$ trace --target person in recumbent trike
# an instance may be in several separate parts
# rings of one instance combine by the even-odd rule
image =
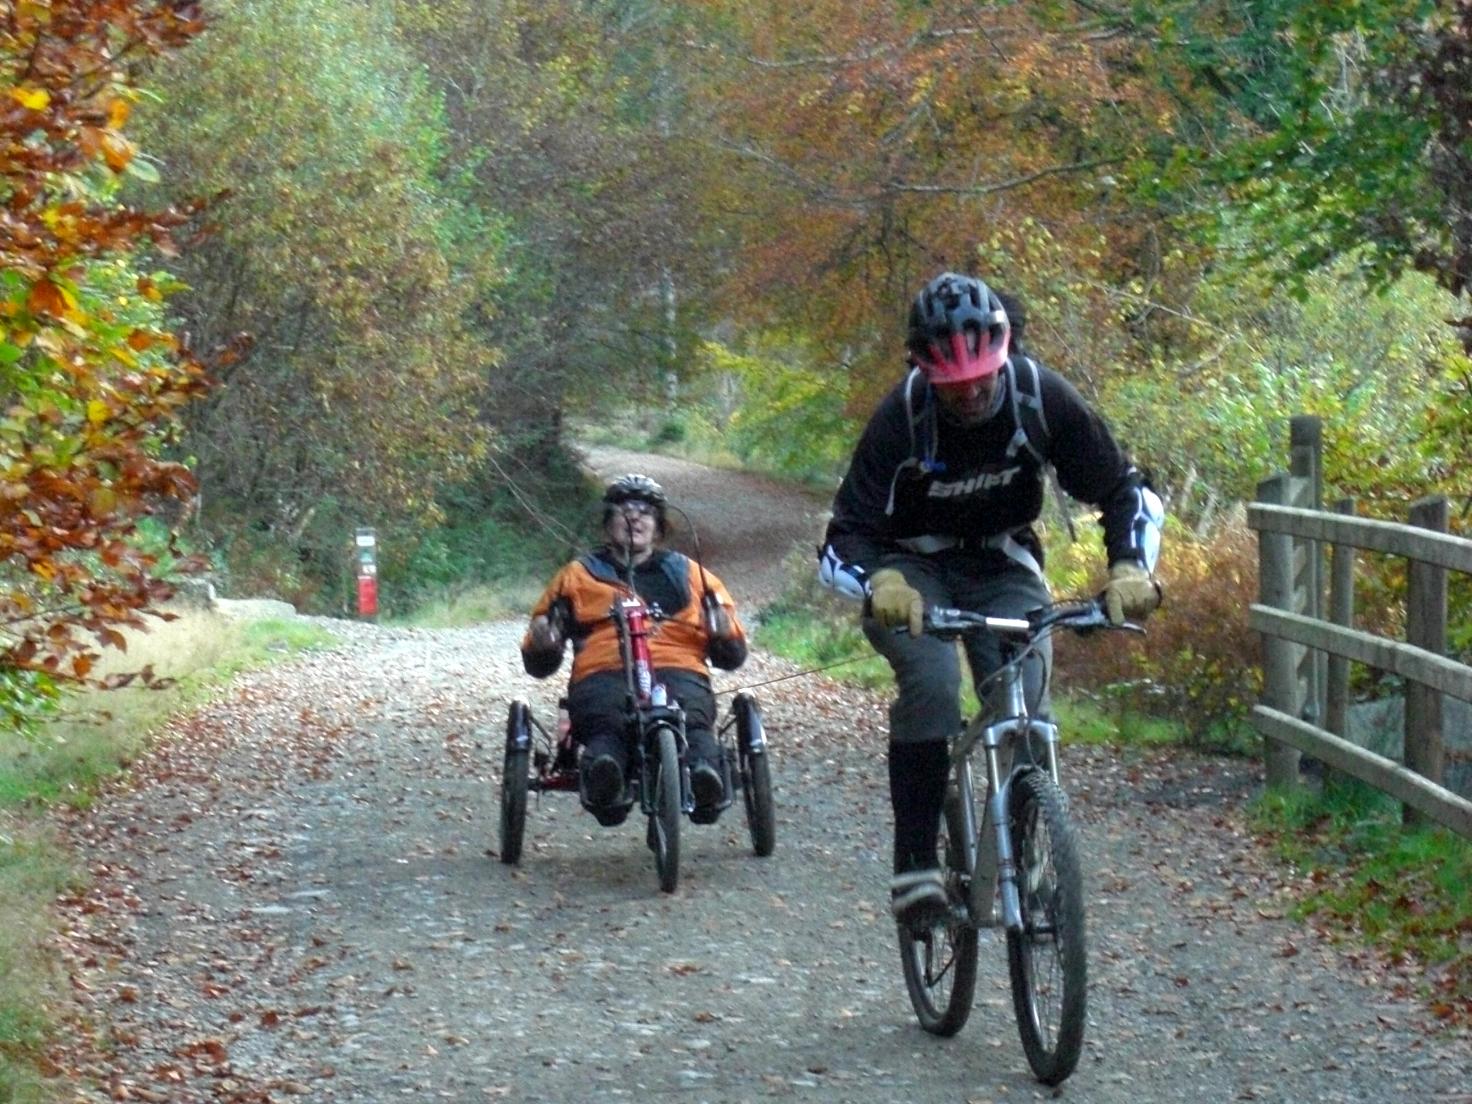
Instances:
[[[537,602],[521,648],[525,668],[533,677],[546,678],[559,669],[567,642],[572,642],[574,657],[566,703],[573,744],[582,749],[577,757],[580,801],[605,827],[622,823],[635,801],[630,770],[641,762],[639,744],[650,710],[668,709],[664,716],[678,733],[681,719],[694,823],[712,823],[731,802],[730,773],[715,736],[716,704],[706,664],[733,671],[745,661],[748,645],[732,599],[719,579],[680,553],[659,546],[666,533],[666,498],[661,486],[645,475],[629,474],[610,482],[603,497],[603,545],[561,567]],[[648,649],[649,683],[641,686],[632,665],[631,631],[636,623]],[[556,766],[567,769],[573,756],[563,740]],[[657,695],[643,706],[634,696]],[[658,685],[669,702],[659,701]]]

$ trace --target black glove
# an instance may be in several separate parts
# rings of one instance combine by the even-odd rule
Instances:
[[[702,598],[704,627],[712,640],[729,640],[733,634],[733,628],[731,618],[714,593],[708,593]]]

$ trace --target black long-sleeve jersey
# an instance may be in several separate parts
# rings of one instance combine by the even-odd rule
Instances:
[[[918,369],[886,396],[868,422],[837,493],[820,558],[823,581],[847,593],[861,594],[869,572],[885,554],[906,551],[930,552],[952,547],[991,549],[1041,571],[1042,550],[1032,526],[1042,510],[1046,464],[1053,465],[1062,488],[1076,499],[1099,508],[1109,563],[1132,559],[1153,570],[1164,516],[1160,502],[1103,421],[1065,379],[1026,357],[1016,357],[1002,372],[995,414],[980,424],[965,426],[947,419]]]

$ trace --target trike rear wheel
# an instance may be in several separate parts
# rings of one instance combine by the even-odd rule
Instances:
[[[519,861],[523,845],[530,772],[531,738],[528,706],[521,702],[513,702],[509,710],[500,794],[499,851],[502,863],[514,864]]]
[[[1021,776],[1013,785],[1009,815],[1023,923],[1021,932],[1009,930],[1007,939],[1013,1001],[1024,1051],[1037,1079],[1050,1086],[1059,1084],[1073,1072],[1081,1053],[1086,1013],[1086,940],[1081,872],[1076,834],[1069,815],[1065,795],[1045,772],[1036,769]]]
[[[746,816],[754,853],[759,857],[769,856],[775,848],[775,817],[769,759],[760,708],[755,700],[748,695],[740,693],[734,703],[738,757]]]

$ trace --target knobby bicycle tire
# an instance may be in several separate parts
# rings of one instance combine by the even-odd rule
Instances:
[[[1057,1086],[1074,1071],[1081,1053],[1085,1023],[1087,974],[1084,905],[1077,833],[1070,818],[1066,796],[1045,772],[1036,769],[1017,778],[1011,793],[1009,817],[1024,924],[1021,932],[1008,931],[1007,941],[1013,1003],[1024,1051],[1036,1077],[1046,1085]]]
[[[953,1036],[968,1020],[973,1003],[978,961],[978,930],[970,921],[966,906],[967,884],[971,872],[965,868],[966,841],[962,802],[973,800],[953,783],[948,789],[945,804],[945,878],[951,907],[946,917],[922,929],[900,924],[898,932],[903,971],[912,1006],[923,1030],[939,1036]]]
[[[677,887],[679,874],[679,842],[681,809],[681,785],[679,757],[675,731],[662,724],[656,732],[658,759],[654,766],[654,810],[650,818],[660,890],[672,894]]]

